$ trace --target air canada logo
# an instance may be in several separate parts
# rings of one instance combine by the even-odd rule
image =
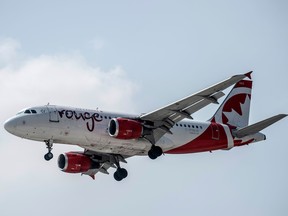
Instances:
[[[222,121],[225,125],[226,124],[238,127],[242,127],[248,125],[251,95],[249,94],[238,94],[236,95],[231,97],[225,104],[222,111]]]

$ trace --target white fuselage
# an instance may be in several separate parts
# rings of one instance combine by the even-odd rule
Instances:
[[[80,109],[60,106],[47,105],[26,109],[5,122],[5,128],[13,134],[23,138],[39,141],[51,140],[55,143],[64,144],[77,145],[86,149],[98,152],[128,155],[146,155],[151,147],[151,143],[144,138],[125,140],[112,137],[108,134],[108,124],[111,119],[117,117],[127,117],[132,118],[137,116],[122,114],[112,113],[95,110]],[[186,144],[194,140],[201,135],[211,127],[211,122],[201,122],[189,120],[190,121],[182,121],[175,125],[171,130],[172,134],[166,134],[155,144],[163,148],[163,153]],[[224,148],[230,148],[234,147],[234,140],[227,125],[222,125],[228,143]],[[207,139],[212,139],[219,140],[218,129]],[[212,147],[212,151],[217,149]],[[254,136],[254,141],[257,141]],[[249,137],[245,139],[250,140]]]
[[[147,152],[151,147],[150,142],[144,139],[121,140],[109,136],[107,129],[110,119],[116,117],[137,117],[135,116],[104,112],[95,110],[77,109],[73,108],[47,105],[47,106],[36,107],[25,110],[35,110],[37,113],[24,113],[24,110],[21,112],[14,117],[8,120],[12,126],[10,130],[12,133],[23,138],[39,141],[42,141],[52,139],[54,143],[77,145],[87,149],[100,152],[121,154],[128,155],[138,155],[147,154]],[[163,148],[163,151],[167,151],[187,142],[195,137],[208,127],[208,123],[193,122],[189,121],[191,128],[186,127],[186,131],[179,127],[174,127],[172,130],[173,136],[168,134],[160,139],[156,144]],[[196,126],[192,129],[192,124]]]

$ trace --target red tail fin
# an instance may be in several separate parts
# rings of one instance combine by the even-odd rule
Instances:
[[[235,85],[230,92],[224,101],[214,115],[211,120],[212,122],[216,122],[230,125],[236,127],[242,127],[247,126],[249,121],[250,105],[251,98],[252,82],[251,80],[242,80],[235,84]],[[249,77],[250,79],[250,75],[249,73]]]

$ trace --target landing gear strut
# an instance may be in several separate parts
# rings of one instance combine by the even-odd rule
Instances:
[[[51,151],[52,151],[53,141],[52,139],[48,139],[50,140],[46,140],[45,143],[47,147],[48,151],[48,153],[44,155],[44,159],[47,161],[51,160],[53,157],[53,155]]]
[[[115,165],[117,166],[117,170],[115,171],[114,176],[113,174],[115,180],[117,181],[121,181],[122,180],[128,176],[128,173],[126,169],[124,168],[122,168],[120,167],[119,158],[116,154],[113,158],[114,160]]]
[[[150,159],[154,160],[155,159],[163,154],[163,152],[162,148],[158,146],[152,145],[151,149],[148,151],[148,155]]]

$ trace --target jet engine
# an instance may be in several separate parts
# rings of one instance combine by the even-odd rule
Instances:
[[[86,172],[91,169],[97,169],[101,166],[100,165],[99,163],[94,161],[89,157],[88,156],[78,152],[70,152],[66,153],[59,155],[58,160],[58,167],[63,171],[69,173],[81,173]]]
[[[129,119],[121,118],[112,118],[109,123],[108,128],[108,132],[110,136],[120,139],[135,139],[140,138],[143,134],[143,127],[141,123],[137,121]]]

